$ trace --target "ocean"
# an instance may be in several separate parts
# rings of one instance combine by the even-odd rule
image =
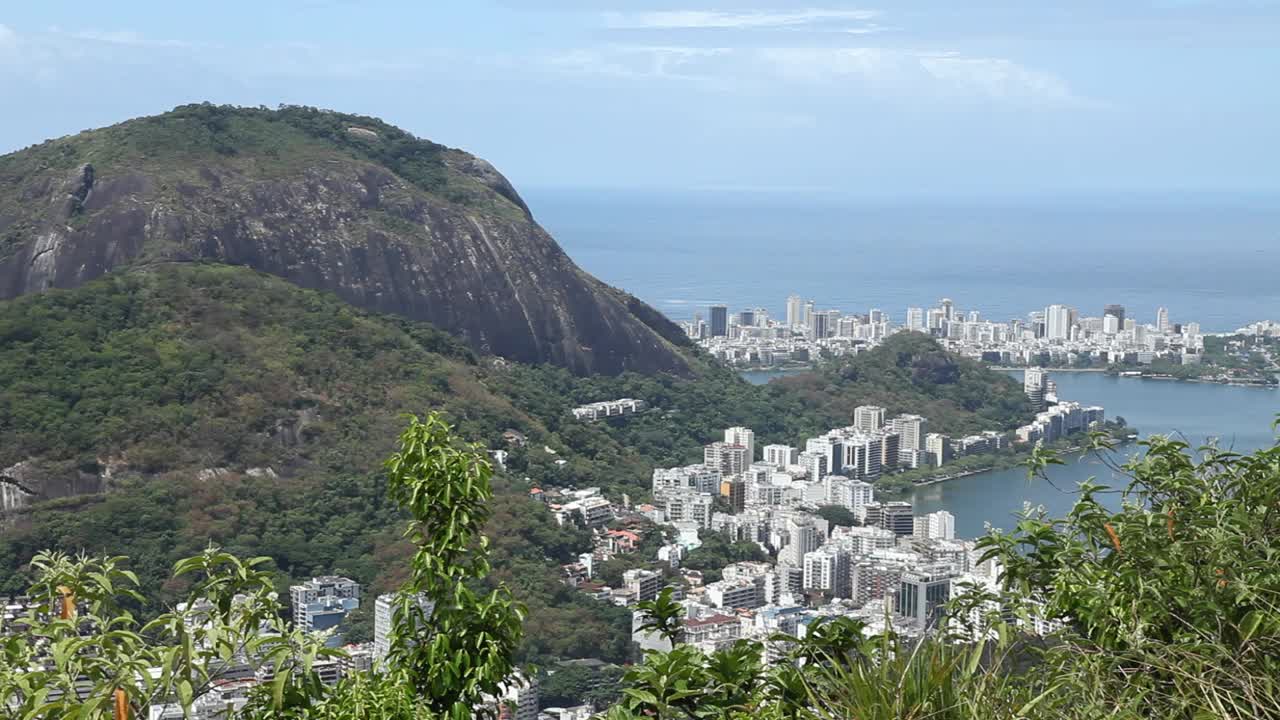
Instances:
[[[1054,303],[1075,306],[1085,315],[1101,315],[1104,304],[1121,303],[1140,322],[1154,322],[1157,307],[1168,307],[1172,322],[1200,322],[1206,332],[1228,331],[1261,319],[1280,320],[1280,200],[1249,198],[1149,198],[967,203],[873,203],[749,193],[662,193],[536,190],[525,195],[535,215],[580,266],[605,281],[633,293],[678,321],[721,302],[734,311],[758,306],[781,318],[786,297],[793,293],[816,300],[818,308],[860,313],[877,306],[902,323],[908,306],[927,307],[948,296],[963,310],[978,310],[984,318],[1003,322]]]
[[[815,299],[819,308],[861,313],[878,306],[902,323],[907,306],[930,306],[943,296],[994,321],[1013,319],[1055,303],[1076,306],[1084,315],[1100,315],[1105,304],[1120,303],[1139,322],[1154,322],[1157,306],[1169,307],[1172,322],[1200,322],[1205,332],[1228,331],[1261,319],[1280,320],[1280,198],[1105,198],[999,203],[859,203],[781,195],[730,193],[656,193],[535,190],[524,195],[535,215],[580,266],[605,281],[632,293],[680,321],[713,304],[726,303],[732,311],[759,306],[782,318],[787,294]],[[1214,436],[1224,445],[1248,452],[1274,443],[1270,423],[1280,411],[1280,390],[1110,377],[1096,373],[1056,373],[1061,398],[1105,406],[1109,418],[1120,414],[1145,434],[1180,432],[1195,446]],[[1043,505],[1058,516],[1068,511],[1075,497],[1015,469],[985,473],[921,488],[912,494],[917,515],[944,508],[955,514],[958,537],[976,537],[987,523],[1008,529],[1024,504]],[[1051,472],[1058,487],[1069,488],[1092,476],[1117,484],[1108,467],[1079,454]],[[751,381],[767,381],[768,373],[756,373]]]

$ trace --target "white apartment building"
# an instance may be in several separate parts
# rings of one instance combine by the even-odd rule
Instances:
[[[885,425],[886,410],[882,407],[876,406],[860,406],[855,408],[854,415],[854,428],[860,432],[869,434],[880,431]]]
[[[802,568],[805,555],[820,546],[822,541],[819,531],[812,518],[808,516],[788,519],[786,524],[787,540],[786,545],[779,554],[779,561],[787,563],[796,568]]]
[[[775,444],[765,446],[763,450],[764,456],[764,462],[777,468],[781,469],[798,464],[798,450],[792,446]]]
[[[921,538],[952,540],[955,536],[955,518],[949,511],[941,510],[936,512],[913,518],[914,529],[913,536]]]
[[[848,597],[851,593],[849,574],[850,556],[839,546],[828,545],[805,554],[803,567],[804,571],[803,585],[805,590],[816,590],[828,592],[834,597]]]
[[[655,599],[663,588],[663,577],[661,573],[640,568],[636,568],[623,572],[623,584],[635,602],[641,602]]]
[[[717,493],[722,474],[717,470],[704,465],[690,465],[681,467],[669,468],[655,468],[652,477],[652,489],[655,495],[666,490],[684,490],[702,493]]]
[[[749,465],[755,460],[754,445],[754,433],[751,429],[743,427],[734,427],[724,430],[724,442],[729,445],[741,446],[746,448],[746,464]]]

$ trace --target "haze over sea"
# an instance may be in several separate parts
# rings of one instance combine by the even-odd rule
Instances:
[[[1054,303],[1073,305],[1086,315],[1100,315],[1103,304],[1120,303],[1141,322],[1154,322],[1156,307],[1167,306],[1174,322],[1199,321],[1206,332],[1229,331],[1256,320],[1280,318],[1280,198],[1259,196],[1113,197],[995,201],[861,201],[794,194],[544,190],[525,193],[535,216],[582,268],[656,306],[675,320],[687,320],[713,303],[726,303],[732,311],[759,306],[780,318],[787,294],[795,293],[816,300],[818,308],[860,313],[877,306],[901,323],[909,306],[931,307],[940,297],[951,297],[960,309],[980,311],[985,318],[1003,322]]]

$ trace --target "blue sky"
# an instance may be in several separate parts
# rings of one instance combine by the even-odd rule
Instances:
[[[260,105],[299,103],[380,116],[414,133],[483,155],[521,187],[808,189],[858,195],[994,195],[1061,192],[1280,191],[1280,3],[1265,0],[1204,2],[941,0],[894,2],[677,2],[318,0],[87,3],[44,0],[0,7],[0,152],[195,100]]]

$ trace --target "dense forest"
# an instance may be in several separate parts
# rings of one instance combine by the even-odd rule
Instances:
[[[730,425],[754,427],[758,443],[801,443],[806,435],[848,423],[853,407],[870,402],[929,416],[933,430],[957,433],[1012,425],[1030,414],[1015,381],[945,353],[924,336],[902,334],[867,353],[831,362],[816,373],[753,387],[692,349],[687,351],[698,376],[637,375],[579,378],[560,368],[528,366],[481,357],[429,325],[355,310],[336,298],[243,268],[201,264],[166,264],[107,276],[75,291],[53,291],[0,304],[0,469],[23,463],[26,483],[42,486],[50,498],[8,515],[0,541],[0,592],[19,593],[29,580],[28,560],[42,549],[128,554],[147,591],[149,614],[180,596],[184,586],[167,578],[174,561],[214,543],[242,556],[269,555],[278,587],[323,572],[347,574],[377,593],[403,580],[407,548],[396,529],[402,513],[387,501],[380,466],[404,414],[440,410],[466,440],[510,452],[493,501],[494,577],[508,582],[532,609],[523,651],[528,658],[627,658],[626,612],[587,599],[558,582],[557,566],[591,547],[586,531],[558,527],[546,509],[526,499],[530,486],[599,486],[613,496],[645,497],[653,467],[700,461],[701,447]],[[573,420],[568,409],[579,403],[620,397],[645,398],[651,411],[592,424]],[[697,561],[713,572],[745,550],[710,546]],[[523,447],[502,440],[508,428],[527,436]]]

